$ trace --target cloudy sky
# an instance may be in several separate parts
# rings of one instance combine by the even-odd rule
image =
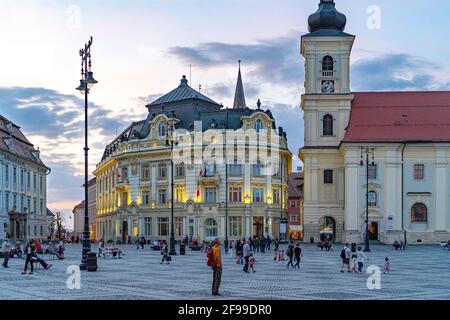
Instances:
[[[0,0],[0,37],[2,44],[0,55],[0,113],[20,126],[29,139],[41,149],[43,158],[52,169],[48,192],[49,208],[67,213],[82,199],[83,167],[83,101],[74,88],[79,84],[80,62],[78,51],[92,34],[93,38],[93,72],[99,82],[90,95],[90,124],[91,170],[100,159],[104,146],[131,121],[144,119],[146,113],[145,104],[176,87],[183,73],[190,77],[190,64],[192,68],[192,87],[197,88],[201,85],[203,93],[229,107],[232,103],[237,71],[237,60],[241,59],[247,104],[252,107],[260,97],[264,108],[270,108],[277,119],[277,125],[286,128],[292,152],[296,155],[303,142],[303,120],[299,105],[304,78],[303,67],[304,62],[299,52],[300,37],[307,31],[307,17],[317,9],[318,0],[93,0],[88,1],[44,0]],[[338,9],[347,15],[348,21],[346,31],[357,36],[352,58],[352,91],[385,90],[450,90],[450,60],[445,56],[450,50],[448,39],[450,2],[446,0],[336,0]]]

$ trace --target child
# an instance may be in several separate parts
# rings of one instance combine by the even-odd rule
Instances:
[[[275,248],[274,251],[274,261],[277,261],[278,260],[278,256],[279,256],[277,248]]]
[[[254,257],[252,252],[250,252],[249,260],[249,264],[251,272],[255,273],[254,266],[256,264],[256,260],[255,257]]]
[[[281,250],[281,252],[279,256],[279,261],[280,261],[284,262],[285,260],[284,254],[284,250]]]
[[[355,254],[353,254],[350,261],[350,271],[353,273],[358,273],[358,271],[356,269],[357,259],[357,255]]]
[[[390,264],[389,259],[387,256],[385,259],[384,270],[384,274],[389,273],[390,271]]]

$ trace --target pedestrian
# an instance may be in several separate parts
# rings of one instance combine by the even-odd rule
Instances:
[[[127,244],[131,244],[131,236],[129,235],[127,235]]]
[[[140,246],[140,242],[139,238],[136,238],[135,242],[136,246],[136,248],[138,251]]]
[[[285,260],[285,254],[284,250],[281,250],[280,254],[279,255],[279,262],[284,262]]]
[[[357,269],[356,271],[357,259],[357,255],[356,253],[352,253],[350,263],[350,271],[353,273],[358,273]]]
[[[161,248],[161,255],[163,255],[162,259],[160,263],[161,264],[163,264],[165,260],[167,264],[170,264],[167,258],[168,258],[168,249],[167,242],[164,240],[163,244]]]
[[[4,268],[9,268],[8,264],[10,251],[11,251],[11,245],[8,238],[6,238],[2,245],[1,250],[4,256],[4,260],[2,265],[3,265]]]
[[[249,265],[249,261],[251,250],[250,244],[250,240],[248,240],[243,246],[243,255],[245,262],[243,269],[243,271],[248,273]]]
[[[389,273],[390,273],[390,262],[388,257],[385,258],[384,269],[384,274]]]
[[[240,240],[236,240],[235,248],[236,256],[236,264],[240,264],[240,260],[241,248]]]
[[[216,296],[220,296],[219,289],[221,283],[222,267],[222,263],[220,247],[220,243],[219,239],[215,239],[217,240],[213,241],[212,246],[210,257],[213,259],[210,263],[209,260],[207,265],[212,264],[213,273],[212,294],[212,295]]]
[[[277,261],[278,259],[279,252],[278,251],[276,247],[274,250],[274,261]]]
[[[234,240],[231,240],[229,243],[228,248],[229,246],[229,250],[228,251],[231,258],[234,258],[235,249],[234,246]]]
[[[26,274],[28,266],[29,264],[31,270],[29,273],[29,274],[33,274],[34,269],[33,262],[32,260],[34,255],[35,249],[33,241],[29,241],[31,242],[28,242],[24,251],[25,251],[26,255],[26,259],[25,263],[24,270],[22,273],[22,274]]]
[[[290,264],[294,269],[293,260],[294,252],[294,248],[292,242],[289,245],[287,250],[286,251],[286,255],[288,256],[289,260],[287,265],[287,269],[289,269]]]
[[[264,253],[265,253],[266,243],[266,238],[262,236],[261,236],[260,240],[261,252]]]
[[[340,254],[341,261],[342,261],[340,273],[341,271],[341,273],[345,272],[343,270],[346,265],[349,273],[350,272],[349,263],[350,263],[349,259],[349,255],[348,255],[350,251],[349,246],[348,248],[348,243],[346,243]]]
[[[368,257],[363,252],[361,247],[358,247],[357,249],[356,256],[357,254],[358,272],[360,272],[361,273],[363,268],[363,264],[366,260],[369,261]]]
[[[256,259],[253,254],[253,252],[250,252],[249,260],[249,264],[251,272],[254,273],[256,272],[254,268],[254,267],[256,263]]]
[[[299,270],[300,268],[301,257],[303,257],[302,250],[300,247],[300,243],[299,245],[298,242],[294,250],[295,260],[296,258],[296,265],[295,263],[294,268],[297,267]]]
[[[141,249],[144,250],[144,247],[146,243],[146,240],[144,236],[142,234],[140,242],[141,246]]]
[[[227,238],[225,238],[224,242],[225,254],[228,254],[229,246],[228,248],[229,242]]]
[[[267,250],[270,251],[271,247],[271,243],[272,241],[269,235],[268,234],[266,241],[267,246]]]

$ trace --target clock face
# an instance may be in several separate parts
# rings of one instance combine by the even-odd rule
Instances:
[[[325,93],[333,93],[334,91],[334,81],[330,80],[324,80],[326,81],[322,81],[322,92]]]

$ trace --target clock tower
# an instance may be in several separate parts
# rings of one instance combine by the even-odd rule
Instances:
[[[300,151],[300,157],[304,163],[305,170],[304,219],[304,237],[308,242],[312,236],[317,242],[320,238],[333,237],[333,241],[341,241],[344,221],[344,158],[339,148],[349,121],[350,110],[353,97],[350,91],[350,56],[355,36],[345,33],[346,16],[336,10],[334,0],[321,0],[317,11],[309,17],[308,22],[309,33],[302,36],[301,41],[301,53],[305,60],[305,92],[302,96],[301,107],[304,113],[304,146]]]

